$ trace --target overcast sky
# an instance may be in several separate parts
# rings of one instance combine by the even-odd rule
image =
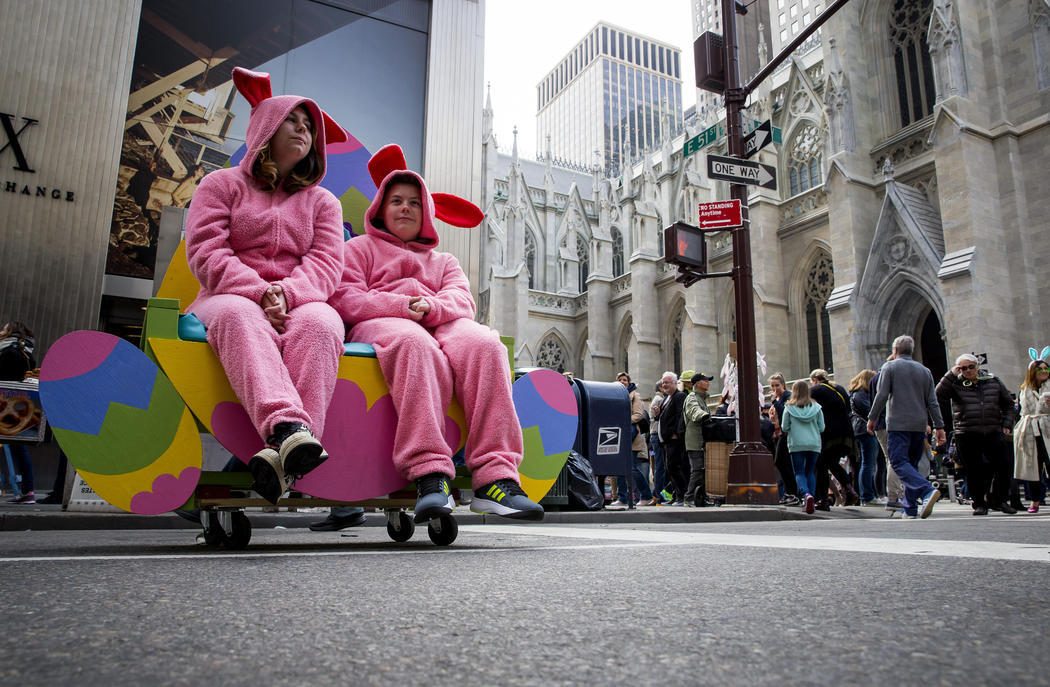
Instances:
[[[487,0],[485,34],[485,82],[490,84],[496,137],[501,151],[510,153],[513,127],[518,126],[519,153],[522,157],[534,159],[537,149],[535,138],[536,86],[545,75],[601,20],[680,48],[683,86],[683,110],[695,105],[695,90],[693,86],[692,31],[690,21],[690,0],[525,0]]]

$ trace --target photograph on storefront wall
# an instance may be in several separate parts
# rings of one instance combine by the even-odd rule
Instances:
[[[350,141],[327,148],[329,168],[322,184],[342,202],[346,226],[358,232],[375,187],[365,167],[371,153],[390,141],[402,145],[410,168],[421,169],[426,78],[428,10],[426,1],[370,2],[355,0],[321,4],[307,0],[233,0],[219,4],[192,0],[144,0],[142,8],[112,217],[106,274],[159,281],[170,256],[158,254],[177,246],[187,208],[200,179],[211,171],[236,164],[245,154],[244,142],[250,108],[233,86],[231,71],[236,66],[270,74],[274,95],[293,93],[313,98],[351,133]]]

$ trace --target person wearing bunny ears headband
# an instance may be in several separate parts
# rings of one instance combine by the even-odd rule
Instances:
[[[439,240],[435,218],[465,229],[479,225],[484,216],[471,202],[450,194],[430,193],[422,176],[408,170],[400,147],[391,144],[379,150],[367,164],[378,190],[365,215],[365,234],[346,242],[343,280],[331,302],[349,328],[348,340],[373,345],[398,416],[393,458],[395,466],[406,479],[416,482],[418,496],[414,512],[417,524],[450,513],[455,506],[449,482],[455,473],[451,450],[444,438],[445,414],[454,393],[465,411],[468,435],[464,460],[472,475],[474,494],[470,510],[524,520],[542,520],[543,508],[527,498],[520,486],[518,469],[524,447],[511,395],[511,379],[506,350],[495,331],[474,321],[476,308],[466,276],[455,256],[437,251]]]
[[[1029,349],[1030,362],[1023,382],[1018,393],[1017,399],[1020,406],[1020,418],[1014,428],[1013,436],[1015,460],[1014,467],[1014,479],[1028,480],[1031,502],[1028,513],[1038,513],[1040,503],[1045,499],[1046,493],[1042,480],[1044,472],[1050,473],[1050,346],[1045,346],[1040,353],[1034,348]]]
[[[256,430],[268,445],[248,461],[256,492],[275,505],[286,487],[285,476],[299,477],[318,467],[328,456],[317,438],[324,431],[325,413],[334,390],[345,330],[339,315],[327,303],[339,282],[343,266],[343,228],[340,202],[319,184],[326,171],[325,144],[346,141],[349,135],[311,99],[293,95],[272,96],[269,75],[238,68],[233,68],[233,83],[252,106],[246,136],[247,153],[237,166],[212,172],[200,182],[187,215],[186,243],[189,265],[202,287],[189,309],[207,326],[207,337]]]

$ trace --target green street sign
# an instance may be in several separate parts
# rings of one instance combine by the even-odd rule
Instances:
[[[713,125],[696,136],[686,141],[683,147],[683,157],[687,157],[704,147],[714,142],[720,136],[725,134],[720,125]]]
[[[683,157],[689,156],[726,135],[726,125],[724,120],[685,141],[683,148]],[[744,117],[742,121],[744,135],[748,135],[764,123]],[[782,132],[780,128],[772,127],[772,142],[776,144],[782,144]]]

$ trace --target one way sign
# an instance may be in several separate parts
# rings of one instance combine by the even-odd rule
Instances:
[[[773,129],[770,120],[766,120],[756,127],[751,133],[744,137],[744,158],[750,158],[756,153],[774,140],[772,129]]]
[[[719,179],[741,184],[756,185],[773,190],[777,190],[776,169],[769,165],[728,157],[707,155],[707,171],[710,178]]]

